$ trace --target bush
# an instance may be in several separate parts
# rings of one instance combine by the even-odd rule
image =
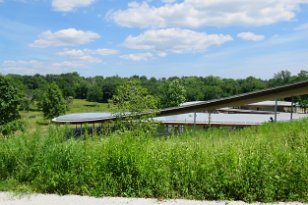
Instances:
[[[19,130],[24,131],[24,122],[21,120],[16,120],[11,122],[4,124],[6,125],[0,125],[0,134],[5,135],[3,136],[9,135]]]

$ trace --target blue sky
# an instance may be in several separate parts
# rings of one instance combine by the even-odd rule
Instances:
[[[238,78],[253,76],[264,78],[271,78],[273,74],[286,69],[296,74],[301,70],[308,70],[308,0],[146,0],[135,1],[105,0],[0,0],[0,73],[29,74],[63,73],[76,71],[85,76],[93,76],[98,75],[109,76],[116,75],[123,76],[142,75],[158,77],[181,76],[188,76],[195,75],[199,76],[214,75],[223,77]]]

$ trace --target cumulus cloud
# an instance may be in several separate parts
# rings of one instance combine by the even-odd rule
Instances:
[[[18,61],[12,60],[7,60],[2,62],[2,67],[16,67],[28,65],[31,66],[41,66],[42,64],[42,63],[36,60],[27,60],[29,61],[23,60],[16,60]]]
[[[51,63],[43,61],[35,60],[7,60],[0,63],[0,72],[4,74],[10,74],[8,73],[15,74],[33,75],[39,73],[41,74],[56,73],[68,72],[66,71],[69,71],[62,68],[64,67],[56,67],[51,64]]]
[[[57,55],[63,56],[78,57],[84,56],[87,55],[103,55],[101,56],[108,55],[113,55],[118,53],[118,51],[113,49],[100,48],[98,49],[93,50],[89,49],[65,49],[62,51],[57,53]]]
[[[55,32],[49,31],[44,32],[39,35],[38,39],[33,42],[30,46],[33,47],[45,48],[47,47],[68,46],[72,46],[85,44],[100,38],[100,35],[94,32],[90,31],[86,31],[78,30],[74,28],[70,28],[61,30]]]
[[[163,3],[170,4],[176,2],[176,0],[162,0]]]
[[[102,48],[93,50],[89,49],[65,49],[62,51],[57,53],[58,56],[63,56],[72,58],[83,62],[92,63],[99,63],[103,61],[98,58],[93,56],[100,56],[113,55],[118,53],[118,51],[117,50]]]
[[[258,35],[254,33],[250,32],[241,32],[240,34],[239,32],[237,36],[242,39],[244,40],[251,41],[261,41],[265,39],[266,38],[262,35]]]
[[[57,55],[62,56],[77,57],[81,57],[85,55],[89,55],[83,50],[79,49],[65,49],[62,51],[57,53]]]
[[[119,25],[127,27],[155,28],[176,27],[193,27],[195,28],[205,26],[231,26],[236,25],[257,26],[268,25],[283,21],[288,21],[293,20],[301,4],[307,4],[308,0],[259,0],[257,1],[245,0],[184,0],[182,2],[170,4],[164,4],[160,6],[152,6],[149,2],[145,1],[141,3],[135,2],[129,3],[127,9],[109,12],[108,17]],[[174,2],[166,0],[164,1]]]
[[[85,66],[82,63],[74,61],[64,61],[62,62],[52,63],[52,67],[57,68],[77,68]]]
[[[68,12],[74,10],[75,8],[82,7],[86,7],[90,5],[95,1],[93,0],[52,0],[52,6],[55,10],[64,12]]]
[[[97,49],[93,51],[93,54],[100,55],[112,55],[117,54],[120,52],[117,50],[112,49],[100,48],[102,49]]]
[[[79,68],[82,68],[87,67],[88,64],[95,64],[100,63],[103,61],[102,60],[95,58],[91,56],[83,56],[77,59],[65,60],[58,60],[60,59],[50,61],[34,60],[8,60],[1,62],[0,63],[0,73],[5,74],[14,74],[33,75],[38,73],[40,74],[61,73],[70,72]]]
[[[137,36],[128,36],[125,41],[124,44],[127,48],[134,49],[146,50],[163,53],[185,53],[198,52],[206,50],[209,46],[216,45],[221,45],[229,41],[233,40],[230,35],[216,34],[208,34],[185,29],[180,29],[168,28],[170,29],[149,30]]]
[[[137,61],[145,61],[150,60],[155,58],[155,57],[152,53],[149,52],[145,53],[129,54],[120,56],[120,58],[128,60]]]

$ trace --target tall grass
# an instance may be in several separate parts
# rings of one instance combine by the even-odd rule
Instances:
[[[48,133],[44,134],[39,131],[33,134],[22,134],[24,136],[4,138],[0,139],[0,190],[30,191],[48,193],[89,195],[98,196],[113,196],[202,199],[212,200],[223,199],[266,202],[271,201],[308,201],[308,120],[287,123],[267,124],[259,127],[246,129],[234,132],[228,132],[224,130],[210,130],[206,132],[189,132],[181,136],[173,136],[165,138],[156,138],[145,134],[135,135],[131,133],[116,134],[103,138],[86,136],[82,139],[65,139],[65,128],[51,127]]]

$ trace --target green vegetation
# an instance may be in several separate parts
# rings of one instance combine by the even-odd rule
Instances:
[[[149,95],[147,90],[141,86],[139,81],[131,80],[118,87],[118,88],[115,94],[112,98],[110,102],[110,106],[114,108],[113,110],[118,118],[119,118],[116,123],[117,130],[128,130],[140,132],[141,131],[151,131],[156,129],[153,123],[149,123],[151,122],[150,116],[142,116],[138,114],[151,111],[154,111],[157,107],[158,102],[153,96]],[[127,116],[127,112],[131,113]]]
[[[304,80],[308,80],[308,71],[303,70],[296,75],[291,75],[290,71],[282,71],[276,74],[270,80],[264,80],[251,76],[244,79],[229,79],[212,76],[199,77],[197,76],[164,78],[158,79],[153,77],[149,78],[142,76],[134,76],[127,78],[117,76],[109,77],[98,76],[92,77],[83,77],[76,73],[69,73],[57,75],[53,75],[49,74],[44,76],[40,75],[29,76],[11,75],[7,75],[22,92],[24,95],[23,109],[27,109],[29,101],[41,102],[45,90],[48,85],[53,82],[57,84],[61,90],[65,98],[72,97],[75,99],[84,99],[93,102],[108,103],[112,98],[119,86],[130,80],[135,80],[139,81],[141,86],[147,89],[150,95],[154,96],[160,103],[157,107],[161,108],[180,103],[185,99],[187,101],[208,100],[235,95],[240,93],[249,92],[266,88]],[[302,100],[308,100],[308,96],[304,96],[295,100],[299,102]],[[185,95],[174,102],[173,93],[177,96]],[[167,88],[171,86],[171,91]],[[40,103],[37,107],[41,108]],[[181,91],[186,90],[186,92]]]
[[[55,117],[57,117],[65,113],[67,108],[66,103],[63,97],[63,95],[56,83],[51,83],[46,90],[44,96],[42,103],[42,105],[44,116],[47,119],[51,119]]]
[[[31,104],[31,110],[33,111],[21,111],[20,113],[21,117],[25,130],[30,133],[34,133],[37,129],[42,129],[47,132],[50,121],[45,119],[44,120],[43,112],[38,109],[37,106],[37,102],[36,104],[35,102]],[[85,100],[75,99],[71,102],[69,110],[68,109],[67,113],[72,113],[93,112],[108,112],[112,109],[109,105],[105,103],[89,102]]]
[[[129,132],[112,135],[108,137],[88,136],[78,139],[65,139],[66,127],[50,127],[48,132],[37,131],[33,134],[23,133],[20,137],[0,138],[0,190],[5,191],[10,190],[65,194],[75,194],[99,196],[115,196],[138,197],[211,199],[227,199],[251,201],[308,201],[308,120],[287,123],[271,123],[258,127],[232,132],[214,129],[206,132],[187,133],[181,136],[173,136],[165,138],[155,138],[144,133],[134,135]]]
[[[169,83],[165,87],[163,91],[162,103],[162,107],[174,107],[178,106],[186,100],[186,92],[185,87],[181,84],[180,80],[176,79],[174,80],[173,80]]]
[[[69,110],[66,112],[71,113],[89,112],[109,112],[111,108],[109,107],[111,106],[106,103],[104,103],[90,102],[85,100],[79,99],[74,99],[71,105]]]
[[[100,76],[87,78],[81,77],[76,73],[53,75],[20,76],[16,75],[0,76],[0,132],[8,136],[0,138],[0,191],[26,191],[65,194],[75,194],[99,196],[153,197],[160,198],[219,199],[254,201],[308,201],[308,120],[285,123],[271,123],[258,127],[229,132],[225,130],[211,129],[206,132],[187,132],[180,136],[158,137],[150,131],[154,126],[143,119],[134,118],[120,121],[120,125],[127,123],[134,126],[130,129],[119,129],[120,131],[100,136],[90,136],[86,134],[79,138],[70,138],[71,128],[51,125],[49,120],[44,119],[42,110],[45,111],[45,117],[50,118],[62,114],[66,108],[69,113],[84,112],[102,112],[114,110],[123,114],[128,111],[136,113],[156,108],[157,101],[161,103],[157,107],[176,106],[184,100],[207,100],[256,90],[264,88],[308,79],[308,71],[302,71],[293,77],[289,71],[282,71],[269,80],[263,80],[252,77],[237,80],[220,78],[212,76],[204,77],[176,77],[159,79],[134,76],[130,78],[110,77],[105,78]],[[308,96],[301,96],[296,99],[306,110]],[[13,133],[21,124],[26,129]],[[22,121],[16,121],[19,115],[20,110]],[[23,94],[18,96],[18,90]]]
[[[7,135],[14,131],[16,131],[20,126],[20,122],[16,121],[20,118],[19,111],[20,99],[20,95],[18,92],[17,88],[14,87],[9,79],[0,75],[0,136],[3,135]]]

